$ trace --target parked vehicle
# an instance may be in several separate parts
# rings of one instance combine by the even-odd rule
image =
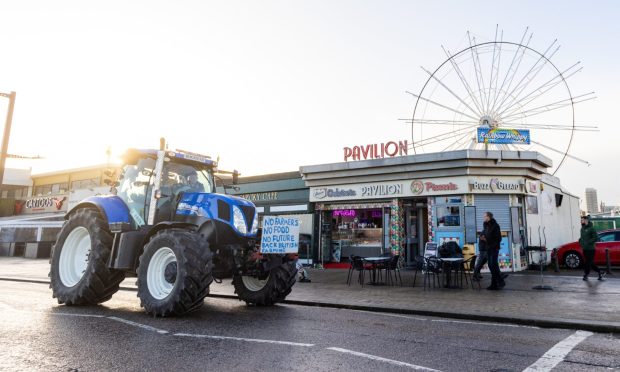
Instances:
[[[599,242],[596,243],[595,250],[594,263],[597,265],[606,265],[606,255],[605,250],[609,249],[610,261],[612,265],[620,265],[620,229],[613,229],[611,230],[605,230],[597,232],[599,236]],[[567,268],[581,268],[584,262],[584,257],[582,249],[578,242],[572,242],[558,247],[558,251],[557,251],[559,262]]]
[[[217,163],[206,156],[180,150],[168,151],[163,142],[159,150],[128,150],[124,157],[124,165],[120,180],[113,185],[114,195],[88,197],[69,211],[52,253],[50,275],[53,294],[60,304],[75,305],[97,304],[109,300],[118,289],[122,280],[129,276],[137,276],[138,296],[146,312],[155,316],[179,315],[198,309],[207,295],[212,281],[232,277],[235,291],[241,300],[253,305],[270,305],[283,300],[290,292],[296,278],[296,255],[261,255],[255,241],[258,225],[256,209],[251,201],[228,195],[215,193],[214,174],[217,170]],[[234,185],[238,176],[237,171],[232,172]]]

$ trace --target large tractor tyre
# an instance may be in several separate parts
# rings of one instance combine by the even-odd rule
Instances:
[[[289,261],[284,263],[280,266],[271,270],[267,278],[263,280],[250,276],[235,275],[233,278],[233,284],[235,288],[235,292],[241,300],[245,301],[248,305],[265,306],[269,306],[284,300],[291,291],[296,281],[297,270],[295,261]]]
[[[141,305],[147,313],[162,317],[174,315],[181,315],[198,309],[202,306],[204,299],[209,293],[209,286],[213,280],[212,273],[212,254],[206,241],[198,234],[186,230],[176,229],[167,229],[157,233],[146,246],[140,258],[138,269],[138,296],[141,300]]]
[[[71,215],[64,224],[59,234],[50,259],[51,266],[49,275],[51,280],[50,288],[60,304],[73,305],[83,305],[98,304],[109,300],[118,289],[125,276],[124,272],[108,268],[107,264],[110,256],[112,244],[112,237],[104,220],[98,212],[90,209],[81,209]]]

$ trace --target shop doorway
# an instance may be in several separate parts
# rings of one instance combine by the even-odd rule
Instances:
[[[428,235],[428,208],[426,200],[414,200],[404,204],[405,214],[405,256],[407,266],[413,266],[414,259],[416,256],[423,255],[423,251]]]

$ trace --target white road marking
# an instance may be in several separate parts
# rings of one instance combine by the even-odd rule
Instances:
[[[339,352],[353,355],[369,359],[379,361],[398,366],[410,368],[416,370],[427,371],[440,372],[440,371],[433,369],[421,366],[399,361],[372,355],[346,349],[331,347],[326,349]]]
[[[160,329],[147,325],[120,318],[112,316],[111,316],[106,317],[106,318],[130,325],[138,327],[147,330],[159,333],[160,334],[166,334],[169,332],[164,330]]]
[[[571,352],[574,347],[593,334],[593,333],[585,331],[578,331],[559,342],[546,352],[541,358],[524,370],[524,372],[543,371],[550,371],[561,362],[562,362],[567,355]]]
[[[104,318],[106,317],[102,315],[84,314],[64,313],[59,312],[57,313],[41,312],[39,313],[45,314],[61,316],[71,316],[78,317],[97,318]]]
[[[208,339],[223,340],[230,340],[250,342],[276,344],[294,346],[309,347],[313,347],[315,344],[301,343],[274,340],[256,339],[236,337],[226,336],[207,335],[199,334],[176,333],[174,336],[183,337],[204,338]]]

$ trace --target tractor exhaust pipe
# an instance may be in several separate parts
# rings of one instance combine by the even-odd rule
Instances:
[[[161,151],[165,151],[166,143],[166,141],[164,137],[161,137],[160,140],[160,149]]]

